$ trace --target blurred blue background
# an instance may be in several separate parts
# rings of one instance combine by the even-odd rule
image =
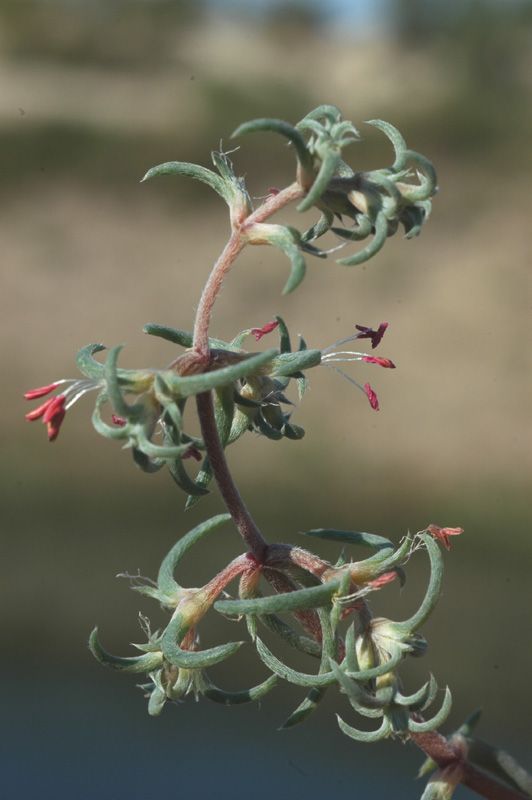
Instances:
[[[524,343],[530,342],[532,5],[528,2],[390,0],[378,2],[231,2],[3,0],[0,4],[0,109],[3,287],[0,297],[5,408],[2,420],[2,624],[8,640],[1,666],[5,689],[1,779],[7,797],[150,798],[163,793],[239,798],[353,792],[360,796],[411,798],[422,792],[413,779],[421,760],[412,747],[389,743],[364,748],[339,735],[333,711],[355,724],[338,694],[331,697],[306,725],[284,733],[275,731],[301,698],[290,686],[276,689],[261,705],[230,710],[190,699],[151,720],[134,679],[106,672],[89,655],[85,640],[96,622],[108,649],[125,655],[139,637],[138,610],[161,622],[161,612],[113,577],[123,571],[153,576],[164,553],[187,529],[222,507],[215,493],[184,516],[182,499],[164,473],[151,477],[137,472],[128,454],[97,436],[89,425],[90,400],[70,412],[57,443],[48,446],[42,426],[24,423],[23,390],[75,373],[74,354],[86,342],[127,343],[122,362],[130,366],[165,365],[173,356],[170,346],[140,333],[148,320],[190,328],[201,286],[228,233],[224,208],[204,188],[176,179],[139,186],[138,180],[151,165],[173,159],[203,163],[240,122],[255,116],[278,116],[294,122],[320,102],[337,103],[361,130],[364,139],[347,154],[356,170],[389,163],[390,146],[362,121],[380,117],[399,125],[411,147],[430,156],[438,168],[441,188],[431,219],[417,242],[392,238],[373,262],[353,269],[312,261],[304,284],[292,297],[280,297],[287,265],[271,250],[255,248],[235,266],[216,310],[212,331],[225,339],[282,313],[293,333],[301,331],[311,346],[324,346],[351,333],[354,324],[391,323],[380,351],[398,364],[396,372],[360,370],[353,376],[378,388],[381,412],[373,414],[361,395],[332,371],[318,371],[294,421],[308,429],[304,441],[274,443],[250,436],[228,454],[243,493],[269,539],[301,543],[298,531],[320,526],[374,531],[396,539],[431,522],[466,528],[446,559],[445,593],[425,632],[431,645],[424,659],[404,666],[405,681],[414,688],[431,671],[454,691],[450,731],[475,707],[484,706],[480,736],[507,748],[530,769],[530,557],[530,371]],[[280,140],[265,135],[243,139],[234,163],[256,197],[293,179],[292,157]],[[224,531],[188,565],[191,585],[206,579],[241,548],[233,534]],[[421,597],[427,569],[414,559],[404,592],[392,585],[378,599],[380,613],[407,614]],[[249,647],[215,675],[228,688],[244,688],[265,675]],[[211,621],[205,641],[217,642],[220,635]],[[224,634],[237,639],[236,627],[224,623]]]

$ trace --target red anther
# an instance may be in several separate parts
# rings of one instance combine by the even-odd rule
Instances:
[[[368,398],[371,408],[375,410],[375,411],[379,411],[380,409],[379,403],[377,395],[369,383],[365,383],[363,388],[365,393]]]
[[[387,358],[376,357],[370,356],[364,356],[362,359],[365,363],[376,364],[382,367],[395,369],[396,367],[393,361]]]
[[[429,534],[443,545],[447,550],[451,549],[450,537],[460,535],[465,531],[459,527],[454,528],[448,527],[441,527],[434,524],[429,524],[426,529]]]
[[[387,322],[381,322],[377,330],[375,330],[370,327],[359,325],[355,325],[355,328],[361,332],[357,338],[369,338],[372,344],[372,348],[375,349],[382,339],[386,330],[389,325]]]
[[[57,388],[57,387],[62,382],[58,381],[46,386],[33,389],[26,392],[24,394],[25,399],[31,400],[39,398],[45,396]]]
[[[268,334],[277,328],[279,324],[279,322],[275,320],[267,323],[261,328],[252,328],[250,332],[255,338],[258,341],[264,336]]]

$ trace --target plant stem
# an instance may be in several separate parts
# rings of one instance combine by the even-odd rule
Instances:
[[[261,564],[264,561],[268,546],[259,529],[247,508],[231,476],[217,429],[211,392],[198,394],[196,398],[197,409],[203,438],[211,467],[225,504],[235,523],[239,532],[249,549]]]
[[[208,331],[213,307],[220,291],[225,277],[240,252],[246,244],[245,229],[256,223],[262,222],[290,203],[300,198],[305,194],[299,183],[295,182],[276,194],[270,195],[265,202],[251,214],[238,222],[233,221],[233,230],[230,238],[212,270],[203,290],[197,310],[194,328],[193,348],[200,356],[206,356],[209,350],[208,337]]]
[[[441,768],[448,766],[455,762],[460,762],[460,766],[463,771],[462,783],[473,791],[488,800],[526,800],[529,796],[516,789],[512,788],[501,783],[494,777],[476,767],[460,754],[446,738],[436,731],[424,733],[411,733],[410,738],[419,748]]]
[[[207,356],[209,351],[208,332],[213,306],[220,291],[225,277],[237,256],[245,244],[238,230],[233,232],[220,256],[215,264],[205,285],[200,299],[196,315],[193,338],[193,348],[200,356]]]
[[[212,270],[203,290],[197,310],[194,328],[193,347],[194,352],[208,363],[209,347],[209,327],[214,304],[220,292],[225,277],[238,255],[246,244],[246,228],[263,221],[288,204],[303,196],[304,190],[295,182],[283,190],[268,197],[264,203],[250,215],[240,220],[233,220],[233,228],[231,236]],[[232,478],[219,437],[214,414],[212,396],[210,392],[197,395],[196,399],[198,415],[207,454],[217,483],[225,503],[242,537],[250,550],[261,563],[264,561],[268,546],[245,504]]]

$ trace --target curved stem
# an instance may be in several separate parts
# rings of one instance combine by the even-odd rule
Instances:
[[[228,467],[224,450],[221,444],[217,429],[211,392],[198,394],[196,398],[197,409],[203,438],[211,467],[226,506],[234,521],[238,530],[249,549],[261,564],[265,560],[267,549],[267,544],[246,506],[234,482]]]
[[[270,196],[259,208],[246,218],[233,223],[232,234],[216,263],[204,287],[197,310],[193,338],[193,349],[197,355],[208,363],[209,349],[209,326],[213,307],[222,286],[225,277],[237,257],[246,243],[245,228],[263,221],[280,209],[303,196],[304,191],[296,181],[278,193]],[[197,394],[196,400],[199,419],[206,450],[215,478],[225,503],[240,533],[250,550],[261,563],[264,561],[268,546],[245,504],[231,476],[217,430],[211,393]]]
[[[245,244],[241,236],[240,231],[236,230],[232,234],[216,263],[204,287],[197,310],[194,328],[193,341],[193,348],[200,355],[207,356],[209,349],[209,336],[208,332],[213,306],[220,291],[226,274]]]

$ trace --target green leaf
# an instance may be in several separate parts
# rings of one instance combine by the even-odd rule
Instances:
[[[377,214],[375,221],[375,232],[374,237],[367,246],[352,256],[337,260],[337,263],[346,266],[358,265],[368,260],[381,250],[388,236],[388,221],[385,214],[382,211]]]
[[[264,614],[299,610],[327,605],[334,593],[338,590],[339,580],[334,580],[324,584],[317,586],[265,597],[236,600],[220,600],[215,603],[214,607],[218,612],[232,616],[239,616],[245,614]]]
[[[287,327],[284,321],[280,316],[276,315],[274,319],[277,321],[279,330],[280,338],[280,354],[291,352],[291,344],[289,332]]]
[[[286,729],[292,727],[304,721],[315,711],[325,695],[328,687],[315,687],[311,688],[306,697],[292,713],[283,724],[281,728]],[[336,640],[332,628],[328,613],[326,609],[322,608],[318,610],[322,631],[322,653],[319,674],[322,675],[329,672],[329,660],[335,656]]]
[[[98,638],[98,629],[96,626],[90,634],[89,643],[89,648],[94,657],[103,665],[115,670],[131,673],[149,672],[154,669],[161,666],[163,658],[161,652],[151,652],[140,656],[130,657],[118,657],[111,654],[102,647]]]
[[[314,712],[325,695],[328,687],[312,687],[304,699],[285,721],[280,729],[289,729],[299,724],[304,721]]]
[[[120,440],[121,439],[129,439],[131,426],[127,423],[123,426],[111,426],[104,422],[101,416],[101,407],[109,401],[107,393],[105,390],[98,394],[94,410],[92,416],[92,424],[96,431],[107,438]]]
[[[394,702],[402,706],[408,707],[410,711],[421,711],[430,706],[436,696],[438,686],[433,676],[431,673],[429,680],[416,692],[410,695],[402,695],[398,691],[394,697]]]
[[[160,175],[179,175],[192,178],[201,181],[209,186],[227,202],[231,199],[228,189],[223,179],[211,170],[195,164],[183,162],[174,161],[163,163],[149,169],[140,182],[144,182]]]
[[[307,674],[294,670],[283,663],[273,655],[259,637],[256,637],[255,643],[258,654],[261,659],[270,670],[286,681],[298,685],[306,687],[325,687],[335,682],[335,677],[333,672],[318,674]]]
[[[225,705],[238,705],[259,700],[274,688],[278,681],[277,675],[272,675],[262,683],[249,689],[240,691],[225,691],[216,686],[205,677],[205,688],[201,691],[209,700]]]
[[[330,124],[337,123],[341,120],[342,116],[341,110],[337,106],[330,104],[321,104],[306,115],[298,124],[299,127],[304,122],[308,120],[319,120],[324,117]]]
[[[292,377],[304,370],[317,366],[321,363],[321,350],[315,349],[306,349],[295,352],[285,353],[281,353],[272,360],[271,377]]]
[[[105,345],[101,344],[90,344],[80,349],[76,357],[76,362],[79,369],[85,376],[91,379],[97,380],[102,378],[104,373],[104,366],[93,357],[95,353],[100,352],[106,349]]]
[[[186,553],[192,546],[206,535],[217,529],[218,527],[231,520],[230,514],[220,514],[198,525],[182,537],[170,550],[163,560],[160,567],[157,580],[157,585],[160,592],[165,595],[169,596],[173,596],[181,589],[180,585],[176,582],[173,576],[175,570],[180,561]]]
[[[412,719],[409,720],[408,725],[409,731],[416,733],[424,733],[429,732],[438,728],[445,722],[450,713],[452,705],[452,696],[448,687],[446,687],[443,703],[439,711],[432,719],[421,722],[417,722]]]
[[[181,614],[177,612],[167,627],[161,638],[161,646],[162,652],[167,661],[176,666],[183,669],[201,669],[209,667],[226,659],[235,653],[242,646],[243,642],[233,642],[217,646],[201,651],[191,651],[182,649],[178,643],[186,634],[188,627]]]
[[[117,370],[117,362],[118,356],[124,346],[120,345],[109,350],[108,355],[103,370],[106,383],[107,393],[110,401],[117,414],[124,417],[130,421],[134,421],[138,419],[142,416],[144,409],[141,403],[130,406],[124,399],[120,388]]]
[[[249,375],[256,374],[277,355],[277,350],[271,349],[258,354],[244,358],[238,363],[209,372],[196,375],[181,377],[170,371],[164,373],[164,380],[173,394],[182,398],[225,386]]]
[[[147,323],[143,328],[144,333],[158,337],[179,345],[185,348],[190,348],[193,344],[193,335],[191,332],[173,328],[153,323]],[[209,339],[209,346],[212,348],[232,351],[238,349],[223,340],[211,337]]]
[[[394,544],[387,538],[377,535],[371,533],[319,528],[301,532],[304,535],[329,540],[337,541],[343,544],[365,545],[378,550],[389,549],[394,550]]]
[[[307,148],[303,137],[298,130],[283,120],[266,118],[259,118],[242,124],[232,133],[231,138],[235,138],[250,133],[268,131],[278,133],[289,140],[294,147],[297,158],[304,172],[312,174],[313,168],[313,160]]]
[[[274,633],[279,636],[292,647],[313,657],[321,657],[321,645],[312,638],[300,634],[291,626],[275,614],[267,614],[265,615],[257,615],[257,619],[266,627]],[[247,615],[245,621],[254,620],[256,616]],[[252,636],[253,642],[256,637],[256,630]]]
[[[350,726],[338,715],[336,715],[339,726],[343,733],[356,741],[366,743],[373,743],[388,737],[392,731],[391,725],[388,719],[384,718],[380,727],[375,731],[361,731]]]
[[[319,171],[304,199],[298,204],[297,209],[300,213],[308,210],[319,201],[320,197],[326,190],[338,167],[341,158],[337,149],[331,146],[324,154]]]
[[[426,593],[421,605],[415,614],[405,621],[394,623],[398,631],[412,633],[422,626],[429,616],[438,601],[440,595],[443,577],[443,561],[439,546],[437,544],[429,534],[423,534],[419,537],[425,544],[429,556],[431,569],[429,583]]]
[[[433,196],[437,191],[437,174],[431,162],[426,158],[420,154],[411,150],[406,150],[406,161],[413,161],[417,169],[417,175],[420,182],[419,185],[409,185],[403,184],[401,190],[402,196],[411,202],[424,201]]]
[[[370,125],[382,131],[392,143],[395,153],[395,160],[392,167],[395,171],[402,170],[405,166],[407,160],[405,154],[408,152],[406,142],[398,129],[391,124],[385,121],[377,119],[367,120],[366,124]]]

